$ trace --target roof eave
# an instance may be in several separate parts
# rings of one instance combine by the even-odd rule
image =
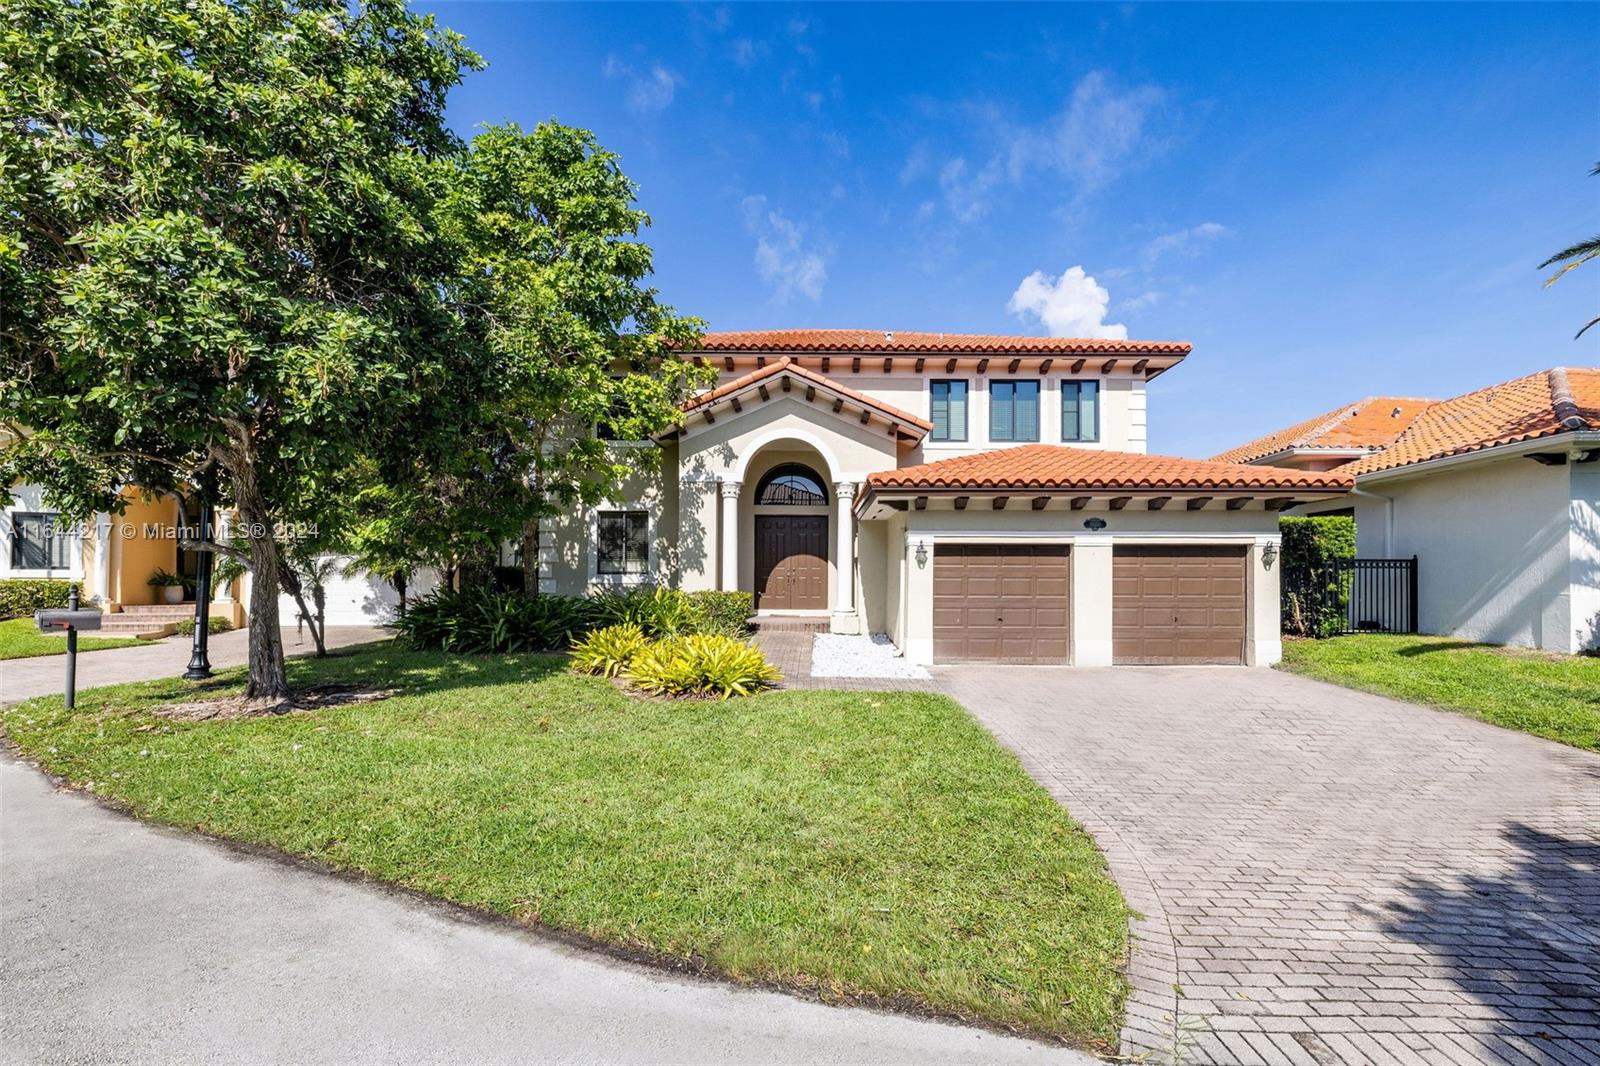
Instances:
[[[1424,475],[1440,470],[1476,463],[1497,461],[1549,450],[1554,446],[1565,446],[1584,450],[1600,446],[1600,429],[1563,430],[1519,441],[1463,450],[1446,455],[1379,470],[1354,474],[1358,485]]]

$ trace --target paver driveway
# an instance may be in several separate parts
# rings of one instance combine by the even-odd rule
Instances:
[[[1436,1062],[1600,1063],[1600,757],[1441,712],[1266,670],[1203,668],[1070,670],[1045,668],[955,667],[935,671],[939,686],[970,708],[1093,833],[1106,851],[1126,896],[1147,917],[1134,923],[1133,984],[1122,1050],[1164,1060],[1231,1063]]]

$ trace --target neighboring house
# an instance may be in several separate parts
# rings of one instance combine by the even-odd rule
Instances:
[[[181,498],[165,495],[147,501],[135,490],[129,490],[124,514],[101,513],[79,526],[64,524],[39,486],[24,484],[12,487],[12,500],[0,510],[0,579],[56,579],[79,583],[84,601],[114,612],[161,605],[163,590],[147,584],[158,569],[187,576],[195,573],[195,554],[179,549],[181,529],[197,523],[197,517]],[[229,589],[219,591],[220,604],[213,611],[240,625],[243,613]],[[118,626],[132,632],[138,627]]]
[[[1332,470],[1355,477],[1355,490],[1343,508],[1356,517],[1358,556],[1418,558],[1418,623],[1422,632],[1575,653],[1600,647],[1600,367],[1550,369],[1443,401],[1373,398],[1217,455],[1217,461],[1311,466],[1342,459]],[[1305,513],[1324,513],[1339,504],[1302,507]]]
[[[1145,455],[1149,381],[1181,362],[1191,348],[1181,343],[835,330],[710,333],[693,356],[716,364],[721,383],[686,404],[683,423],[656,440],[618,446],[659,449],[661,463],[643,463],[617,501],[554,522],[541,541],[542,588],[564,594],[643,583],[753,591],[759,614],[811,617],[839,633],[885,632],[910,660],[921,663],[982,660],[1048,663],[1272,663],[1279,657],[1278,512],[1296,503],[1342,500],[1351,485],[1347,475]]]

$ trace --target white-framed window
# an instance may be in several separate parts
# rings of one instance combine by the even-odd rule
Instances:
[[[73,550],[78,540],[76,532],[62,525],[59,514],[52,512],[32,512],[14,511],[9,514],[11,538],[10,566],[13,571],[25,571],[71,570],[73,566]]]
[[[1099,383],[1095,381],[1062,381],[1061,386],[1061,439],[1065,442],[1095,442],[1099,440]]]
[[[596,513],[595,536],[595,573],[600,578],[642,578],[649,573],[649,516],[645,510],[603,510]]]

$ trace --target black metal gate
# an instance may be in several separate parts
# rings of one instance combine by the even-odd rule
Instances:
[[[1407,559],[1375,559],[1341,558],[1327,559],[1317,565],[1285,571],[1282,589],[1283,630],[1288,635],[1324,637],[1355,633],[1417,633],[1417,557]]]

